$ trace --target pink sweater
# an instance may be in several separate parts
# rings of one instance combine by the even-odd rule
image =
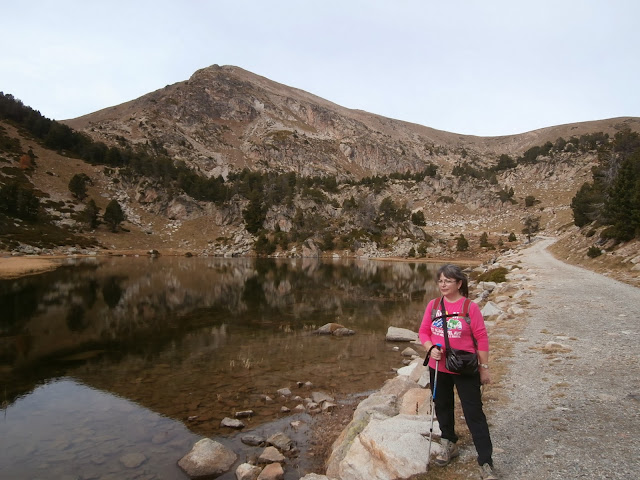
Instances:
[[[471,333],[473,330],[473,336],[477,343],[477,350],[489,352],[489,341],[483,317],[477,304],[472,301],[469,306],[469,316],[472,324],[468,325],[463,315],[463,309],[464,297],[450,304],[445,298],[445,307],[447,314],[459,313],[459,316],[447,317],[447,325],[450,347],[472,352],[476,351]],[[434,299],[427,305],[419,331],[419,338],[423,344],[428,341],[435,345],[440,343],[444,354],[445,346],[442,325],[442,319],[437,319],[431,324],[431,311],[433,307]],[[440,361],[438,371],[452,373],[445,368],[445,361]],[[440,309],[440,296],[437,300],[437,316],[441,315]],[[430,367],[435,368],[436,362],[432,357],[429,362]]]

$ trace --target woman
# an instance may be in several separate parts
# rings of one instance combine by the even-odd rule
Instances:
[[[476,303],[470,301],[468,314],[470,319],[470,325],[465,319],[463,312],[464,301],[468,294],[468,279],[458,266],[449,264],[439,268],[437,276],[439,289],[444,299],[445,312],[440,312],[440,298],[429,301],[419,331],[420,340],[428,352],[432,387],[437,361],[438,369],[435,402],[435,412],[442,432],[441,439],[441,452],[433,462],[438,466],[447,466],[459,453],[456,443],[458,439],[454,429],[454,385],[458,393],[466,422],[472,436],[477,453],[482,479],[488,480],[497,478],[493,470],[492,445],[487,420],[482,408],[481,385],[489,384],[491,380],[488,362],[489,356],[489,344],[483,317]],[[451,372],[445,368],[445,344],[440,314],[457,314],[459,316],[447,316],[447,327],[450,347],[468,351],[477,351],[479,364],[478,373],[471,375],[462,375]],[[432,309],[436,310],[436,319],[432,322]]]

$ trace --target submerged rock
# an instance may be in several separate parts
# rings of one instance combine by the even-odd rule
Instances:
[[[313,332],[315,334],[325,335],[344,336],[351,335],[355,334],[355,332],[337,323],[328,323]]]
[[[126,466],[125,467],[133,469],[138,467],[147,461],[147,457],[141,453],[129,453],[124,455],[119,459],[122,465]]]
[[[226,472],[230,469],[237,459],[237,455],[232,451],[220,443],[207,438],[205,438],[195,443],[191,451],[178,461],[178,465],[191,479],[212,478],[219,476]]]
[[[241,429],[245,427],[245,424],[241,421],[237,419],[233,419],[228,417],[226,417],[221,421],[220,426],[222,427],[226,427],[236,429]]]
[[[250,435],[246,435],[242,436],[241,441],[245,444],[251,446],[264,446],[266,442],[265,438],[259,435],[253,434],[248,434]]]
[[[294,446],[293,441],[286,435],[282,431],[271,436],[267,440],[267,444],[271,445],[284,452],[292,450]]]

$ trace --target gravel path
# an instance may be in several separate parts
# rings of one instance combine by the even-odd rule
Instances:
[[[640,289],[625,284],[593,272],[561,262],[544,249],[554,241],[545,239],[518,253],[527,279],[524,286],[533,290],[526,316],[527,324],[520,339],[515,344],[509,372],[503,381],[511,400],[506,406],[497,408],[490,418],[495,450],[494,461],[502,479],[640,479],[640,370],[638,350],[640,346]],[[564,350],[547,342],[556,342],[569,348]]]

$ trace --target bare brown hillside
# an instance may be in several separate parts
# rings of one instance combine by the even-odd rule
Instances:
[[[471,252],[490,257],[491,251],[474,249],[481,234],[487,231],[494,246],[511,232],[520,233],[523,217],[534,214],[541,216],[541,225],[551,232],[572,222],[569,204],[580,184],[588,179],[595,155],[578,157],[567,155],[553,163],[542,162],[530,167],[519,167],[501,175],[499,185],[481,188],[476,183],[448,175],[417,183],[391,180],[383,191],[373,196],[363,186],[344,187],[334,195],[338,204],[350,197],[371,197],[372,206],[388,196],[407,204],[408,208],[425,212],[426,226],[421,230],[441,240],[433,248],[432,256],[448,256],[455,247],[454,238],[463,233],[471,242]],[[126,181],[103,166],[96,166],[44,148],[32,139],[26,138],[13,126],[5,125],[9,134],[19,139],[24,149],[31,148],[36,156],[35,166],[29,176],[34,186],[48,195],[48,201],[65,204],[68,211],[78,212],[85,206],[73,197],[68,186],[73,175],[84,173],[92,180],[87,193],[103,212],[110,199],[117,199],[127,214],[126,232],[112,233],[103,227],[84,233],[93,237],[106,249],[146,251],[151,250],[204,253],[216,242],[235,241],[239,237],[246,238],[239,209],[232,205],[222,208],[203,202],[197,202],[185,196],[172,197],[148,180]],[[53,208],[51,212],[60,224],[74,227],[73,214],[60,212]],[[515,190],[514,203],[499,201],[495,191],[511,187]],[[534,195],[539,202],[533,207],[525,207],[524,200],[527,195]],[[332,206],[313,206],[302,200],[300,205],[337,212]],[[451,203],[440,201],[444,197],[453,199]],[[274,216],[287,214],[274,212]],[[393,253],[401,256],[403,251]]]
[[[195,72],[189,80],[170,85],[137,99],[64,122],[110,145],[116,145],[124,139],[134,144],[151,143],[162,147],[174,158],[182,160],[206,175],[226,175],[233,169],[249,168],[263,170],[290,171],[303,175],[336,175],[340,177],[357,177],[423,170],[430,162],[448,168],[460,161],[493,164],[501,154],[517,156],[534,146],[595,132],[613,133],[625,127],[640,131],[640,119],[629,117],[549,127],[521,134],[496,137],[478,137],[442,131],[357,110],[347,109],[304,91],[272,81],[237,67],[215,65]]]

